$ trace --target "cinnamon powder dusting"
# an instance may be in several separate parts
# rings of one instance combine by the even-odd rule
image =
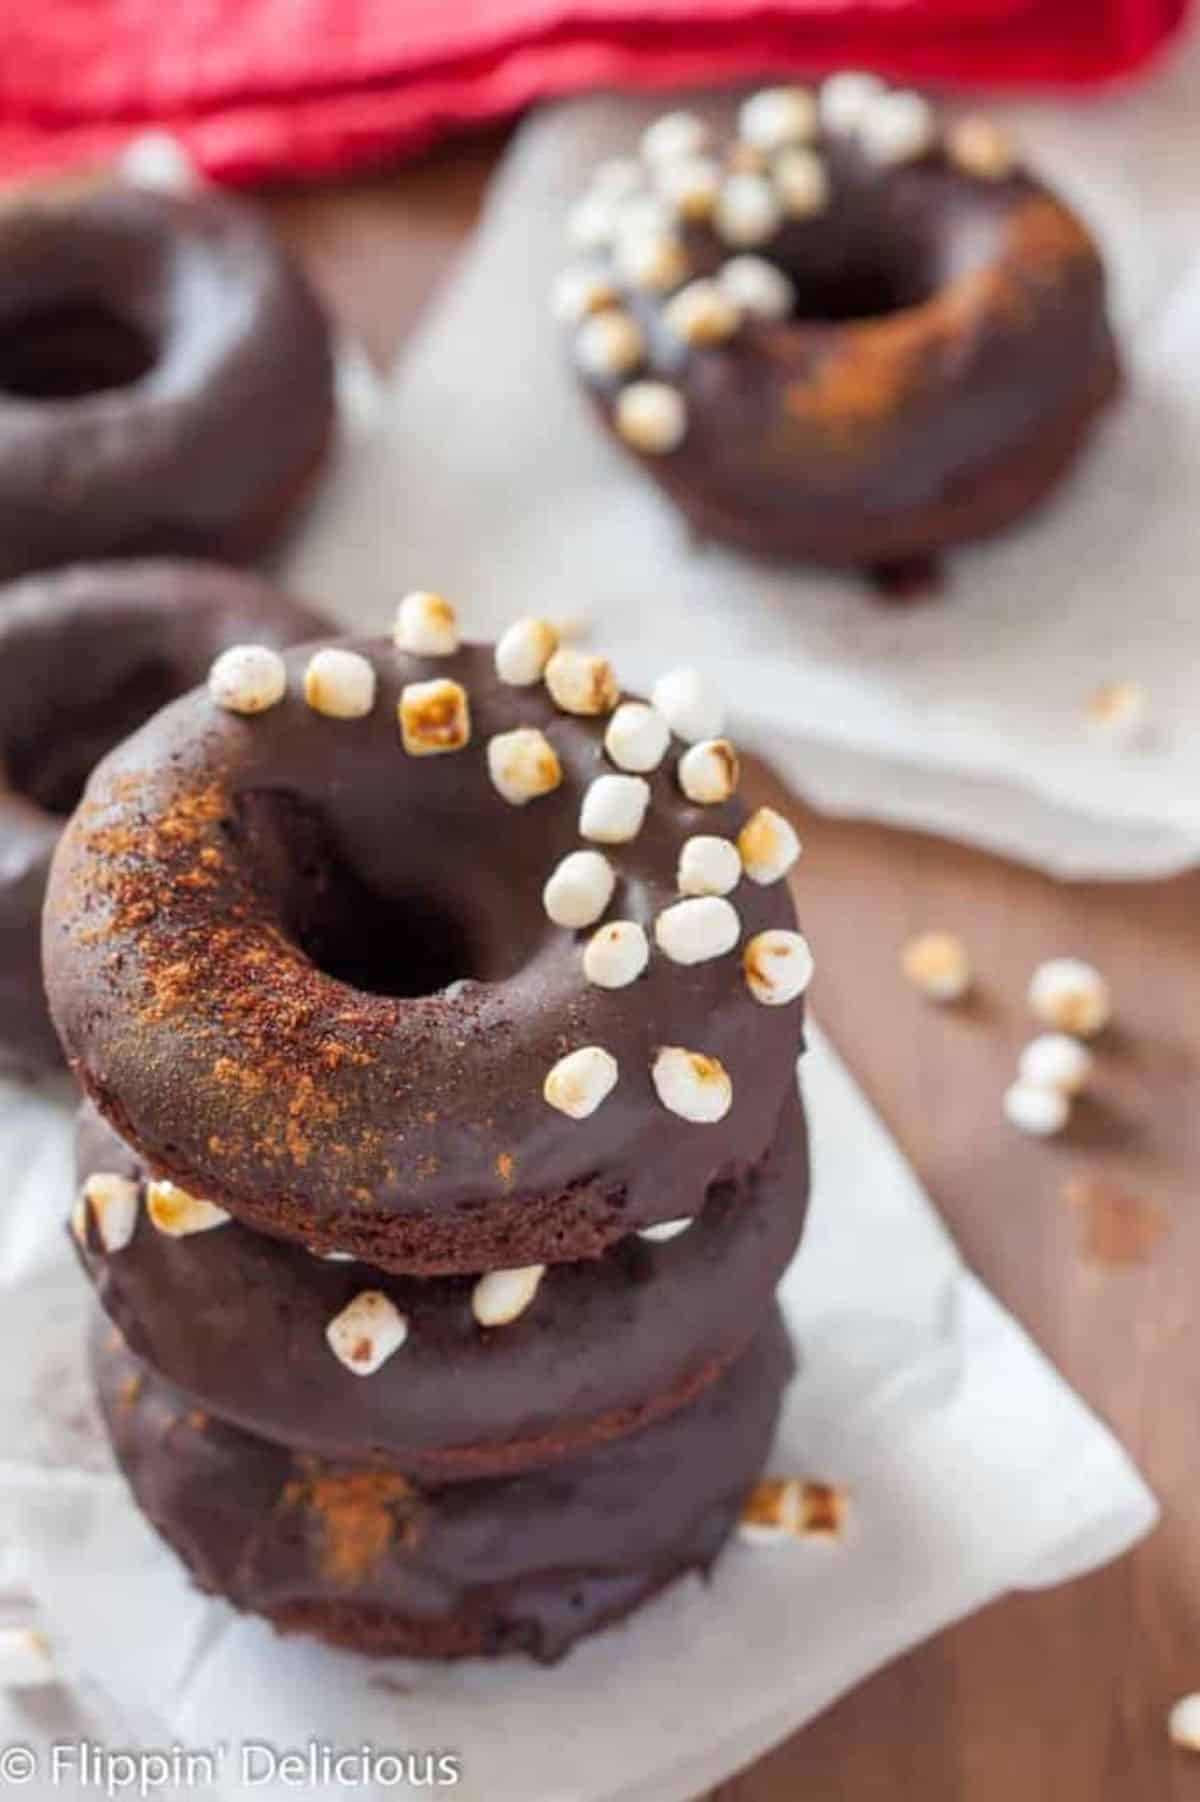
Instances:
[[[426,1507],[422,1497],[402,1474],[381,1470],[361,1469],[344,1472],[325,1472],[317,1460],[310,1460],[308,1472],[287,1482],[281,1498],[284,1507],[302,1509],[316,1522],[319,1536],[319,1568],[321,1576],[332,1583],[352,1589],[367,1579],[393,1545],[413,1551],[423,1538]]]

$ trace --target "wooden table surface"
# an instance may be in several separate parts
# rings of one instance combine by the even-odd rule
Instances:
[[[823,818],[787,797],[807,844],[796,886],[804,926],[817,951],[816,1010],[942,1210],[965,1256],[1129,1447],[1164,1504],[1163,1526],[1127,1559],[1055,1592],[1011,1596],[897,1662],[750,1770],[724,1784],[709,1802],[1102,1802],[1173,1802],[1200,1797],[1200,1762],[1169,1747],[1163,1719],[1172,1699],[1200,1686],[1200,1309],[1194,1301],[1200,1273],[1200,873],[1152,885],[1064,885],[970,850],[914,834]],[[471,228],[500,144],[473,141],[399,172],[321,192],[272,195],[268,205],[342,321],[359,333],[381,365],[395,353]],[[1118,1021],[1103,1042],[1095,1098],[1081,1105],[1065,1137],[1048,1144],[1022,1139],[1002,1120],[1001,1096],[1031,1025],[1023,997],[1034,964],[1055,953],[1090,957],[1110,976]],[[900,977],[897,952],[910,934],[935,925],[958,931],[979,972],[977,998],[964,1008],[938,1009],[921,1000]]]

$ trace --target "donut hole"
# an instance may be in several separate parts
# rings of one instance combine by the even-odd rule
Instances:
[[[881,318],[921,305],[935,291],[916,262],[901,267],[881,260],[874,262],[866,260],[826,272],[810,269],[788,271],[796,288],[796,301],[792,316],[795,321],[834,324]]]
[[[156,360],[155,348],[147,332],[100,301],[73,301],[33,308],[9,318],[0,329],[0,390],[14,397],[34,401],[72,400],[130,386],[148,375]]]
[[[83,670],[63,673],[69,684],[60,707],[41,708],[42,719],[37,730],[21,734],[3,746],[3,761],[11,787],[43,811],[63,818],[71,814],[81,798],[91,769],[112,749],[188,685],[166,659],[147,658],[90,694],[82,689],[86,679],[86,652]]]

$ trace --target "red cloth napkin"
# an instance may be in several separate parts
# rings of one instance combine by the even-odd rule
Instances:
[[[921,83],[1086,86],[1126,76],[1152,57],[1182,20],[1189,0],[774,0],[384,0],[40,0],[25,6],[10,0],[0,13],[0,175],[107,159],[134,133],[152,123],[175,132],[209,176],[232,183],[340,171],[421,147],[449,130],[503,117],[540,98],[596,86],[673,87],[772,73],[862,66]]]

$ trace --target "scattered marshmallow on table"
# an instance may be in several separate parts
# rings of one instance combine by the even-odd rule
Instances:
[[[514,805],[521,805],[555,790],[562,781],[561,763],[553,747],[538,728],[522,727],[491,737],[487,747],[488,769],[493,785],[504,800]]]
[[[1018,1079],[1005,1092],[1003,1103],[1006,1119],[1024,1134],[1040,1137],[1053,1136],[1062,1130],[1068,1122],[1070,1111],[1070,1098],[1059,1090],[1035,1085]]]
[[[686,435],[688,419],[687,404],[679,390],[664,381],[642,380],[630,384],[617,395],[614,410],[614,423],[619,436],[634,449],[648,455],[664,455],[678,448]]]
[[[609,722],[604,742],[607,755],[621,770],[643,774],[658,768],[669,746],[670,730],[666,721],[656,708],[646,702],[623,702],[614,712]]]
[[[616,883],[615,873],[607,858],[596,850],[580,850],[569,854],[561,860],[548,879],[543,890],[543,903],[548,917],[557,925],[570,929],[579,929],[595,923],[609,905]]]
[[[304,671],[303,690],[305,702],[315,712],[337,720],[355,720],[369,716],[375,704],[377,683],[374,666],[361,654],[341,647],[327,646],[315,652]]]
[[[972,975],[968,953],[962,940],[949,932],[934,930],[917,935],[905,946],[901,961],[905,976],[928,999],[938,1002],[951,1002],[962,998],[971,986]]]
[[[666,1046],[659,1049],[652,1066],[652,1080],[660,1101],[667,1110],[694,1124],[713,1124],[719,1122],[728,1112],[733,1100],[732,1082],[722,1064],[714,1057],[682,1047]]]
[[[617,1060],[603,1047],[591,1045],[575,1050],[557,1061],[545,1078],[543,1093],[545,1101],[558,1111],[575,1120],[585,1119],[595,1112],[616,1085],[619,1075]]]
[[[398,648],[411,654],[425,656],[450,656],[459,650],[460,638],[455,609],[442,595],[426,591],[414,591],[404,596],[398,605],[394,629],[394,642]]]
[[[644,928],[636,921],[623,920],[604,923],[593,934],[585,948],[583,959],[584,975],[589,983],[607,989],[617,989],[627,986],[638,978],[649,964],[650,948]]]
[[[1192,1693],[1181,1698],[1172,1705],[1167,1718],[1168,1733],[1172,1743],[1184,1750],[1200,1754],[1200,1693]]]
[[[677,871],[677,886],[681,895],[725,895],[735,889],[743,873],[742,859],[736,845],[730,840],[711,835],[696,835],[686,840],[681,848]]]
[[[404,1344],[408,1336],[408,1322],[387,1295],[380,1291],[361,1291],[329,1323],[326,1329],[326,1340],[331,1350],[346,1369],[359,1376],[370,1376]]]
[[[1136,682],[1127,679],[1104,683],[1087,697],[1084,710],[1087,723],[1093,732],[1115,744],[1130,745],[1141,737],[1147,724],[1149,712],[1149,698],[1146,689]]]
[[[649,782],[640,776],[607,774],[594,778],[585,792],[580,810],[579,829],[581,836],[595,843],[614,844],[630,842],[639,835],[651,797]]]
[[[211,700],[224,710],[249,716],[264,712],[281,702],[287,690],[287,671],[282,655],[268,646],[245,644],[228,648],[215,659],[208,676],[208,690]]]
[[[1101,1031],[1111,1018],[1111,997],[1107,981],[1096,967],[1081,959],[1064,957],[1047,960],[1035,970],[1028,991],[1029,1004],[1036,1017],[1055,1030],[1089,1038]]]
[[[44,1686],[57,1681],[57,1675],[46,1636],[36,1629],[16,1626],[0,1627],[0,1690],[19,1690]],[[14,1775],[12,1781],[14,1786],[22,1780]]]
[[[1093,1054],[1077,1039],[1058,1032],[1039,1035],[1025,1046],[1020,1056],[1018,1068],[1020,1082],[1034,1086],[1052,1089],[1069,1096],[1080,1094],[1087,1085],[1094,1067]]]
[[[686,797],[699,805],[716,805],[728,800],[736,791],[740,773],[740,766],[734,747],[727,739],[719,738],[701,741],[691,746],[680,759],[678,767],[678,782]]]
[[[768,929],[752,937],[746,945],[743,954],[743,969],[747,985],[755,1000],[767,1006],[787,1005],[806,992],[814,972],[814,962],[808,942],[799,932],[783,929]]]
[[[725,712],[721,697],[714,687],[700,672],[690,669],[678,669],[666,673],[654,683],[652,691],[653,704],[666,721],[672,732],[689,743],[718,738],[724,728]]]
[[[472,1294],[472,1311],[477,1322],[483,1327],[496,1327],[510,1324],[529,1308],[536,1295],[546,1271],[545,1264],[488,1271],[475,1284]]]
[[[655,922],[655,938],[659,949],[674,963],[691,965],[724,955],[734,948],[741,934],[741,924],[737,911],[728,900],[716,895],[704,895],[679,901],[660,913]]]
[[[651,1243],[666,1243],[680,1236],[695,1224],[695,1216],[678,1218],[637,1229],[637,1237]]]

